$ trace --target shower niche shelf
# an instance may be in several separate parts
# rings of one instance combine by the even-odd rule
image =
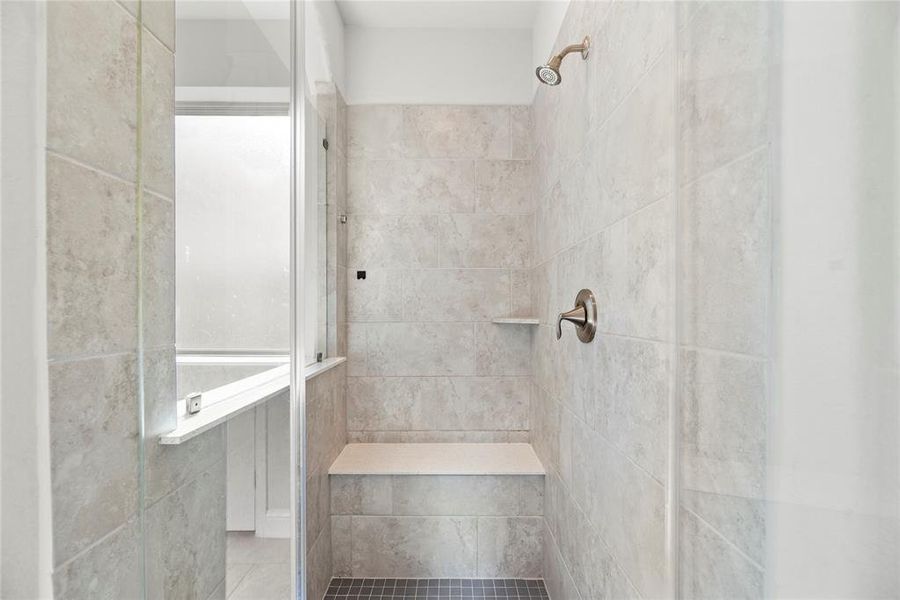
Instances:
[[[533,317],[499,317],[492,319],[492,323],[497,324],[522,325],[528,325],[535,326],[540,324],[540,319]]]

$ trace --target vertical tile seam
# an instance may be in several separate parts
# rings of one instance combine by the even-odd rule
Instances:
[[[136,181],[137,285],[136,312],[137,329],[138,407],[138,515],[140,540],[139,555],[140,585],[140,598],[147,599],[147,546],[145,458],[146,429],[145,414],[145,379],[144,374],[145,364],[143,330],[143,187],[142,139],[143,135],[143,74],[142,70],[143,54],[143,0],[139,0],[137,4],[136,25],[137,29],[136,102],[136,146],[135,150],[136,168]]]
[[[475,534],[474,538],[475,546],[475,551],[474,570],[473,577],[478,577],[480,571],[481,563],[481,557],[479,539],[479,534],[480,516],[476,515],[474,518],[475,526]]]
[[[672,61],[672,116],[673,120],[671,152],[672,169],[670,182],[672,208],[670,216],[670,228],[672,257],[669,263],[670,319],[669,330],[671,336],[669,358],[670,370],[668,378],[669,391],[668,402],[667,461],[665,489],[665,560],[664,571],[668,596],[674,600],[681,598],[680,516],[681,506],[681,450],[682,446],[681,429],[681,377],[680,345],[683,338],[682,297],[682,283],[681,278],[684,249],[682,245],[684,240],[680,230],[682,193],[680,177],[683,157],[680,146],[680,124],[681,112],[679,106],[681,88],[680,35],[682,28],[681,12],[677,6],[673,8],[671,49]]]

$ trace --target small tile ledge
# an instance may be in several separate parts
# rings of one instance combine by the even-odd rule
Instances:
[[[505,324],[528,325],[540,325],[540,319],[528,317],[507,317],[503,318],[496,318],[492,319],[492,323],[497,324]]]
[[[545,475],[545,470],[530,444],[524,443],[358,443],[347,445],[329,469],[329,475]]]
[[[290,388],[290,365],[283,365],[203,393],[204,408],[194,415],[180,415],[176,429],[160,436],[159,443],[163,445],[179,445],[269,400]],[[345,357],[332,357],[305,367],[304,378],[308,381],[347,361]]]

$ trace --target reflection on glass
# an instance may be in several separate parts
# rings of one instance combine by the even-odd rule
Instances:
[[[253,409],[234,413],[219,432],[219,446],[210,441],[199,447],[196,459],[210,461],[209,453],[224,453],[224,469],[215,469],[216,485],[225,490],[225,502],[210,508],[204,519],[224,532],[226,570],[240,572],[240,581],[226,590],[229,597],[290,597],[292,581],[290,562],[291,511],[290,488],[290,407],[287,383],[290,349],[291,123],[289,113],[290,85],[290,2],[284,1],[178,1],[177,5],[176,110],[176,329],[178,398],[201,392],[200,418],[218,401],[223,407],[253,401]]]

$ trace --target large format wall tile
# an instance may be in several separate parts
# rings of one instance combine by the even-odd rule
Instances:
[[[512,516],[538,516],[542,514],[543,504],[543,476],[393,476],[392,481],[392,515]]]
[[[392,494],[393,490],[392,476],[387,475],[330,475],[331,493],[331,514],[336,515],[389,515],[393,514]]]
[[[323,529],[308,554],[306,577],[307,598],[323,598],[333,575],[331,529],[329,525]],[[253,590],[252,594],[249,589],[245,595],[235,594],[235,600],[243,598],[250,600],[261,598],[287,598],[290,594],[290,581],[291,565],[279,565],[283,568],[277,571],[273,569],[273,573],[265,579],[270,590]],[[283,586],[279,589],[271,589],[272,583],[279,582]],[[276,565],[266,565],[272,568]]]
[[[47,27],[47,140],[49,148],[131,181],[136,181],[138,69],[137,27],[134,17],[112,0],[91,2],[65,1],[48,3]]]
[[[331,475],[331,505],[333,515],[394,516],[542,516],[544,484],[542,476],[519,476],[487,475],[483,476],[381,475]]]
[[[142,2],[141,11],[141,15],[143,26],[165,45],[170,50],[174,52],[175,48],[175,28],[176,24],[175,7],[175,0],[151,0]]]
[[[314,551],[314,547],[320,540],[323,530],[331,526],[330,519],[331,505],[329,476],[326,470],[319,467],[311,471],[307,477],[306,490],[306,542],[308,555]]]
[[[370,323],[366,326],[366,372],[371,375],[422,376],[454,375],[461,376],[475,374],[474,326],[466,323]]]
[[[48,316],[48,343],[50,355],[84,355],[135,349],[137,337],[137,244],[134,186],[106,176],[51,155],[47,160],[48,212],[47,236]]]
[[[440,216],[438,223],[440,267],[453,267],[486,268],[494,267],[513,268],[526,268],[531,264],[532,217],[523,215],[505,216],[481,214],[468,215],[462,214]]]
[[[402,139],[405,153],[408,157],[421,158],[510,158],[510,117],[509,108],[504,106],[418,106],[403,106],[403,122]]]
[[[573,212],[571,218],[591,220],[593,214],[596,226],[606,226],[670,194],[673,180],[674,108],[673,75],[670,57],[666,56],[657,62],[634,92],[591,139],[586,157],[589,161],[580,166],[587,203],[583,210]],[[589,229],[588,234],[598,229]],[[653,127],[644,126],[649,122]]]
[[[542,574],[550,597],[569,600],[578,600],[582,599],[566,566],[553,535],[545,528],[543,539],[543,547]]]
[[[390,322],[403,320],[403,282],[407,272],[399,269],[365,269],[365,278],[359,278],[356,270],[348,270],[346,275],[348,296],[347,315],[348,320],[353,322],[380,321]]]
[[[690,24],[681,31],[679,39],[681,80],[679,94],[680,133],[682,161],[682,182],[687,183],[765,144],[769,136],[768,96],[769,92],[769,8],[763,3],[713,3],[697,8]]]
[[[172,202],[154,194],[144,193],[142,203],[142,261],[141,278],[143,342],[145,348],[152,348],[174,345],[175,339],[175,212]]]
[[[349,225],[348,267],[357,268],[383,268],[438,267],[438,219],[433,216],[379,216],[351,215]]]
[[[529,214],[533,212],[532,199],[532,170],[530,161],[514,160],[491,160],[487,161],[478,161],[475,176],[476,212],[506,214]]]
[[[663,486],[624,457],[605,440],[582,425],[576,424],[573,430],[574,440],[572,444],[574,477],[573,494],[576,501],[585,508],[587,517],[597,528],[598,532],[607,543],[623,570],[645,596],[656,597],[663,593],[665,565],[665,495]],[[564,516],[560,516],[561,527],[568,522]],[[623,512],[623,506],[628,506],[628,510]]]
[[[175,180],[175,157],[174,153],[175,117],[174,105],[175,85],[175,61],[174,56],[167,47],[151,36],[142,35],[141,108],[142,124],[141,135],[142,181],[144,186],[170,199],[174,198]],[[156,4],[157,0],[142,3],[143,5]]]
[[[764,577],[760,569],[735,550],[732,546],[689,511],[681,511],[680,532],[680,580],[682,597],[702,599],[728,598],[739,599],[752,599],[764,597]]]
[[[403,320],[414,321],[488,321],[495,317],[509,315],[510,276],[508,271],[501,269],[440,269],[436,270],[418,270],[409,272],[404,279],[402,294]]]
[[[443,430],[523,430],[528,428],[527,408],[529,393],[528,379],[523,377],[351,377],[348,381],[348,429],[353,430],[388,431]]]
[[[123,523],[138,510],[138,420],[135,414],[138,408],[136,358],[132,353],[114,356],[51,364],[49,372],[54,565],[70,559]]]
[[[607,309],[598,311],[598,330],[642,338],[665,339],[669,336],[670,313],[669,296],[669,278],[671,254],[671,226],[668,219],[671,212],[668,199],[662,199],[603,232],[598,239],[599,247],[594,255],[599,257],[602,268],[600,286],[594,290],[598,303]],[[561,283],[560,292],[566,292]]]
[[[681,355],[683,408],[682,413],[682,483],[685,489],[751,498],[764,498],[766,463],[766,365],[764,360],[701,350],[684,350]]]
[[[332,530],[331,534],[332,546],[332,551],[333,577],[348,577],[352,576],[351,551],[351,516],[334,515],[332,518]]]
[[[532,122],[532,106],[510,106],[510,141],[511,147],[510,158],[515,159],[530,159],[533,154],[533,148],[532,139],[533,135]]]
[[[591,369],[578,371],[573,378],[576,383],[572,393],[583,395],[586,422],[603,435],[626,456],[661,481],[665,481],[667,464],[669,370],[668,363],[669,348],[667,344],[612,336],[599,336],[592,345],[577,344],[576,360],[581,364],[594,365]]]
[[[684,190],[681,228],[685,245],[682,280],[684,284],[684,344],[759,355],[766,351],[766,311],[770,272],[770,254],[767,167],[768,153],[763,150],[700,179]]]
[[[476,323],[475,328],[476,360],[476,374],[483,376],[528,376],[530,372],[530,356],[528,350],[532,332],[531,327],[521,326],[500,325],[491,323]]]
[[[505,578],[534,577],[542,572],[542,551],[543,519],[539,517],[480,517],[478,523],[477,577],[500,577]]]
[[[217,427],[182,444],[175,446],[165,446],[158,443],[159,436],[175,429],[179,407],[174,400],[176,397],[175,350],[173,346],[162,349],[145,351],[144,364],[144,453],[145,503],[151,504],[208,470],[226,454],[225,427]]]
[[[397,215],[459,213],[473,212],[475,204],[475,162],[471,160],[408,160],[352,160],[348,166],[348,206],[353,214],[374,214]]]
[[[146,514],[147,578],[147,593],[150,598],[207,598],[225,577],[225,455],[212,468],[149,507]]]
[[[142,545],[141,526],[138,517],[134,516],[125,522],[119,529],[75,559],[53,573],[54,598],[61,600],[82,600],[86,598],[99,598],[107,600],[140,598],[143,578],[141,562]]]
[[[475,577],[476,571],[477,519],[473,517],[377,517],[353,516],[352,521],[352,569],[354,577]]]
[[[404,155],[401,144],[401,134],[403,122],[403,109],[399,106],[347,106],[347,154],[348,158],[402,158]]]
[[[648,3],[610,3],[609,14],[597,15],[605,20],[597,35],[593,39],[595,44],[587,64],[589,71],[587,86],[587,97],[593,99],[588,117],[588,126],[592,128],[600,126],[624,100],[643,76],[657,61],[664,50],[672,44],[674,4],[652,2]],[[593,10],[603,9],[601,5]]]

